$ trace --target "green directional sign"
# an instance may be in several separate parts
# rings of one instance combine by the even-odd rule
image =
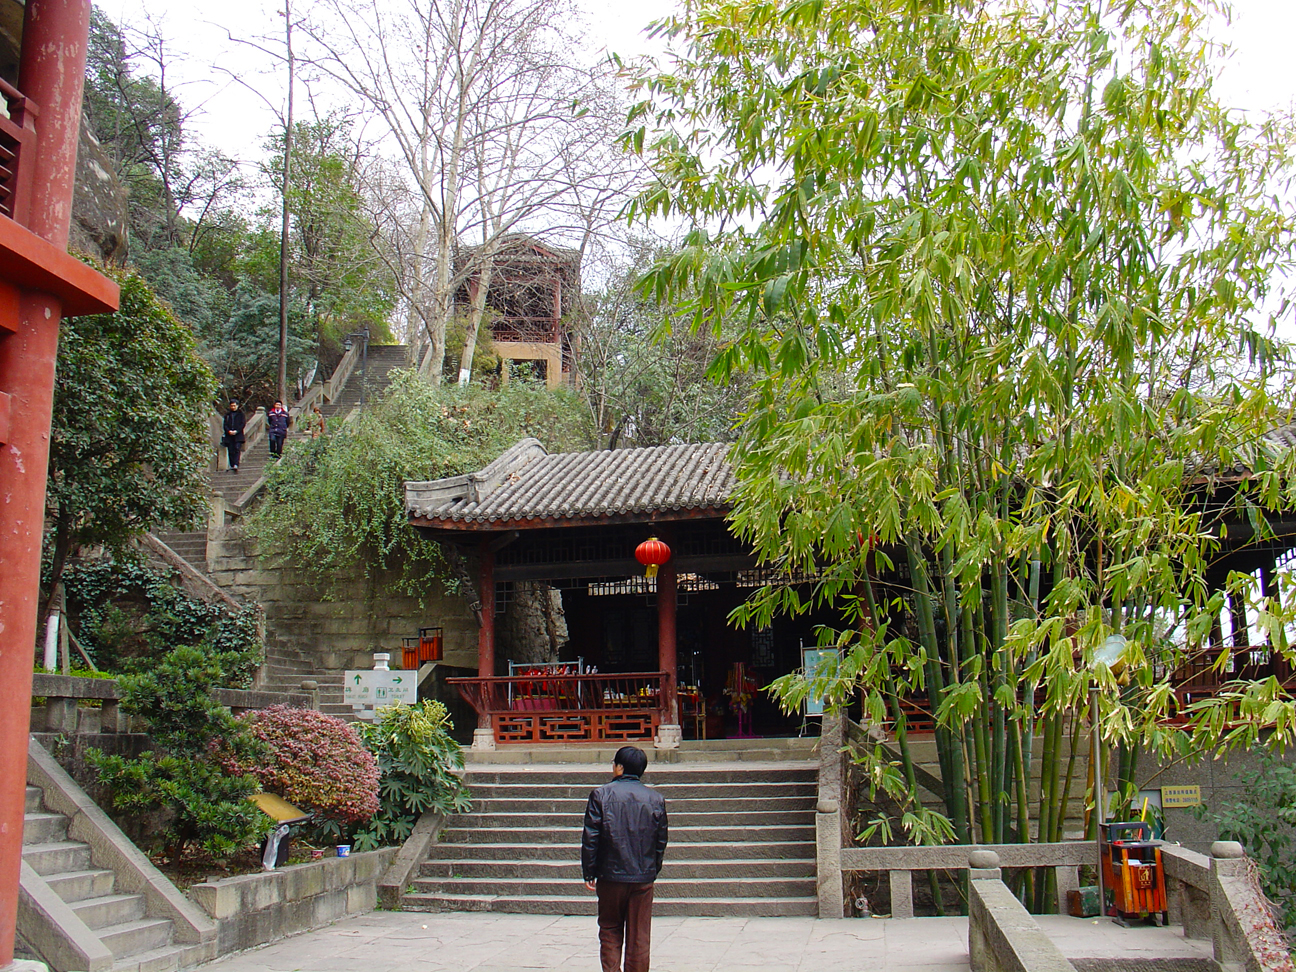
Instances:
[[[356,706],[382,706],[400,703],[413,705],[417,702],[417,683],[410,673],[403,671],[361,670],[344,672],[344,702]]]

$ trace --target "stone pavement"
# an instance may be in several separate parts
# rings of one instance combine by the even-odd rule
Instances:
[[[598,972],[596,929],[594,918],[480,913],[406,913],[374,912],[203,966],[204,972],[568,972]],[[882,972],[961,972],[968,969],[966,917],[903,920],[860,919],[663,917],[653,920],[653,972]],[[1184,940],[1178,929],[1143,927],[1128,929],[1106,922],[1049,916],[1040,924],[1069,957],[1119,956],[1136,959],[1211,959],[1211,943]]]

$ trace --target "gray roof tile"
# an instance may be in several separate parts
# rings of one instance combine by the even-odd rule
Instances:
[[[536,439],[525,439],[481,471],[431,482],[406,482],[406,507],[410,517],[433,520],[489,523],[521,520],[578,518],[684,510],[728,508],[735,483],[727,457],[728,443],[710,443],[549,455]]]

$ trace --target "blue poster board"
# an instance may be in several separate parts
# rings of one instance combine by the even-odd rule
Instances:
[[[803,669],[807,676],[811,676],[816,670],[823,659],[830,657],[839,658],[839,649],[829,649],[807,648],[802,647]],[[805,712],[806,716],[822,716],[825,708],[823,697],[812,694],[807,697]]]

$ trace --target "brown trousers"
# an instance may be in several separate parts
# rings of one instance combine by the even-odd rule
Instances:
[[[650,932],[654,887],[652,883],[633,884],[599,880],[597,884],[600,955],[603,972],[622,972],[622,952],[624,944],[624,972],[649,972]]]

